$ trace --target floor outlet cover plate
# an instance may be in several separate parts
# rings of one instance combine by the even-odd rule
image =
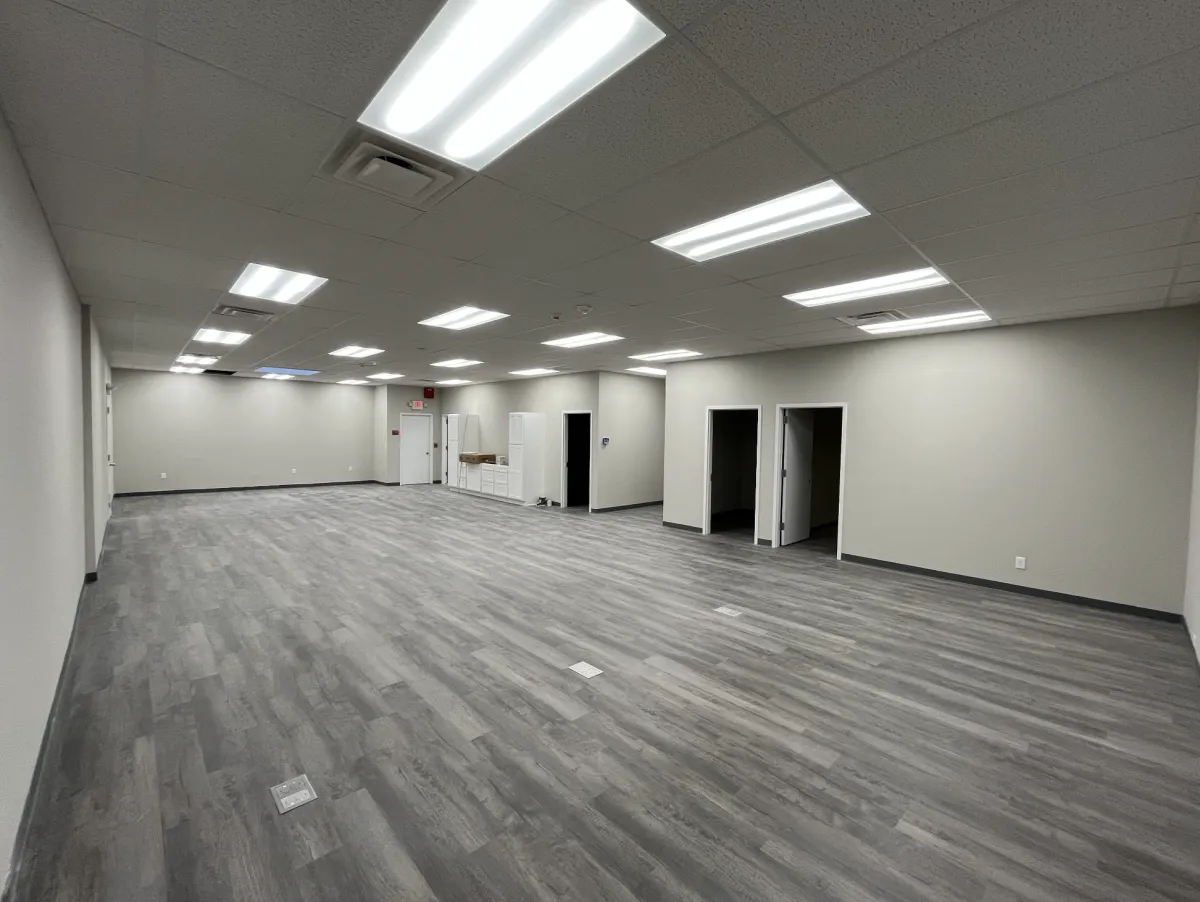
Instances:
[[[278,811],[281,815],[316,799],[317,795],[307,775],[301,775],[271,788],[271,793]]]
[[[732,617],[740,617],[742,612],[733,607],[725,606],[721,606],[715,609],[715,612]]]
[[[591,665],[586,662],[580,662],[568,668],[585,678],[589,679],[603,673],[602,670]]]

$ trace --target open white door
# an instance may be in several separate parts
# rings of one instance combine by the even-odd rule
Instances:
[[[784,411],[784,436],[781,505],[781,528],[780,545],[786,545],[808,539],[811,532],[811,513],[814,415],[811,410],[789,409]]]
[[[428,484],[432,482],[432,428],[430,415],[406,414],[401,416],[400,443],[401,485]]]

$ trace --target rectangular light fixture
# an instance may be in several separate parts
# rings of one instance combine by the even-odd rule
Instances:
[[[943,328],[989,321],[991,317],[981,309],[950,314],[927,316],[889,322],[885,322],[858,326],[861,330],[875,335],[900,333],[925,329]]]
[[[249,263],[231,288],[231,293],[243,296],[263,299],[286,304],[298,304],[327,282],[327,279],[312,275],[285,270],[265,265]]]
[[[448,379],[439,381],[435,384],[446,386],[458,386],[471,384],[471,380],[461,379]]]
[[[665,33],[624,0],[449,0],[362,113],[359,123],[476,170],[484,167],[661,40]]]
[[[948,284],[948,279],[931,266],[914,270],[784,295],[785,298],[807,307],[813,307],[911,291]]]
[[[668,370],[644,366],[637,367],[627,368],[627,371],[630,372],[653,376],[667,376]]]
[[[623,337],[597,332],[589,332],[563,338],[542,342],[546,345],[567,348],[577,348],[597,344],[623,340]]]
[[[432,363],[431,366],[450,368],[459,368],[479,365],[483,361],[458,358]]]
[[[510,375],[523,376],[544,376],[557,374],[558,370],[545,368],[533,368],[517,371],[510,371]]]
[[[419,322],[422,325],[457,330],[463,330],[508,317],[507,313],[485,310],[470,306],[464,306],[448,312]]]
[[[352,345],[341,348],[330,353],[331,356],[336,356],[356,358],[366,358],[383,352],[383,349],[356,346]]]
[[[657,245],[698,262],[715,258],[793,237],[867,216],[869,212],[834,181],[828,180],[798,191],[652,241]]]
[[[367,380],[346,379],[348,380],[340,380],[337,384],[348,385],[364,385],[369,384]]]
[[[669,361],[701,356],[701,352],[679,349],[681,350],[671,350],[638,355],[632,355],[629,359],[656,362],[660,362]]]
[[[261,378],[265,379],[282,381],[295,379],[294,375],[281,374],[277,373],[264,373]]]
[[[179,366],[178,365],[170,367],[170,372],[182,374],[200,374],[204,372],[203,367]]]
[[[380,373],[375,373],[367,375],[369,379],[380,380],[390,380],[404,377],[403,374],[386,372],[382,372]]]
[[[239,345],[251,337],[249,333],[219,330],[210,328],[201,328],[194,337],[196,342],[215,343],[230,345]]]
[[[209,366],[215,364],[219,358],[212,356],[201,356],[188,354],[184,354],[177,357],[176,363],[188,366]]]
[[[256,372],[267,374],[287,375],[296,376],[308,376],[315,375],[320,371],[294,368],[264,366],[256,368]]]

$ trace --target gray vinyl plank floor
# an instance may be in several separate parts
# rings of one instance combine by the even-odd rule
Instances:
[[[115,505],[99,582],[86,591],[64,696],[35,798],[30,836],[11,899],[74,902],[438,900],[955,900],[1065,902],[1200,900],[1200,682],[1181,626],[839,562],[824,549],[777,550],[662,528],[659,507],[588,516],[514,507],[437,488],[359,486],[120,499]],[[310,775],[320,800],[278,816],[268,788],[301,772]],[[588,681],[567,669],[583,659],[605,671]]]

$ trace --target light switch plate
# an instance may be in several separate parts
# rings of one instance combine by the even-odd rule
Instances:
[[[586,662],[579,662],[568,668],[585,678],[590,679],[604,672]]]
[[[271,788],[271,793],[279,813],[283,814],[317,799],[317,795],[307,775],[301,775]]]

